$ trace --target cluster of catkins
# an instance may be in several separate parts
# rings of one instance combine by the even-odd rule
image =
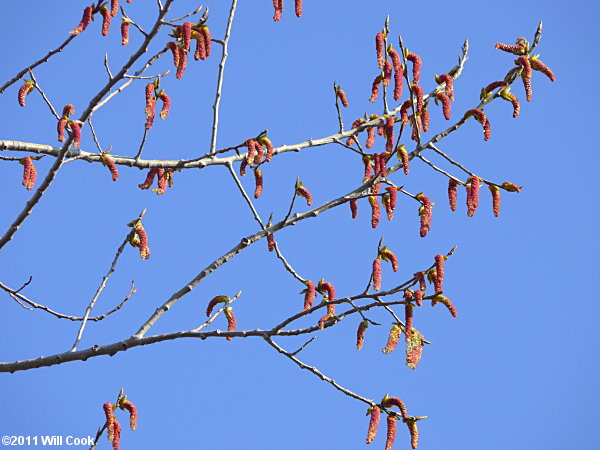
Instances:
[[[382,408],[388,409],[394,407],[400,408],[400,416],[394,412],[392,413],[388,412],[387,421],[387,428],[385,450],[392,450],[396,435],[396,423],[400,418],[408,427],[411,439],[411,445],[414,450],[418,447],[419,434],[416,422],[426,418],[426,416],[409,416],[405,405],[403,401],[397,397],[391,397],[387,395],[381,400],[380,404],[371,406],[367,411],[367,415],[370,415],[370,418],[366,440],[367,445],[373,442],[377,433],[381,416]]]
[[[93,19],[94,14],[98,13],[102,16],[103,22],[102,20],[101,32],[103,36],[107,36],[112,22],[112,18],[116,16],[119,10],[119,0],[110,0],[110,8],[102,2],[99,2],[98,5],[85,6],[82,18],[77,27],[70,31],[73,36],[77,36],[87,28]],[[129,30],[131,21],[124,13],[121,18],[121,35],[122,45],[125,46],[129,43]],[[133,0],[127,0],[128,4]]]
[[[247,152],[246,157],[242,160],[239,171],[240,176],[245,176],[247,167],[250,166],[257,165],[253,170],[255,178],[255,187],[254,198],[259,198],[263,190],[263,174],[260,166],[265,162],[269,163],[272,159],[274,150],[273,144],[267,136],[261,136],[256,139],[249,139],[245,141],[243,145],[247,146]]]
[[[57,126],[58,142],[65,142],[65,130],[68,126],[73,138],[73,147],[77,148],[80,146],[81,136],[81,126],[79,121],[70,119],[70,115],[74,113],[74,107],[71,103],[64,106],[62,116],[59,120]]]
[[[147,84],[145,90],[145,108],[146,122],[145,126],[146,130],[151,130],[155,117],[157,100],[161,100],[163,102],[159,117],[164,120],[168,116],[171,105],[171,98],[164,92],[164,88],[159,90],[160,79]]]
[[[211,317],[212,313],[215,306],[220,303],[224,303],[226,304],[231,301],[230,297],[224,295],[220,295],[211,299],[207,307],[206,313],[206,317]],[[223,311],[224,311],[228,324],[228,329],[226,330],[231,332],[236,330],[237,326],[237,321],[233,311],[233,307],[226,306]],[[233,337],[229,336],[226,338],[228,341],[233,339]]]
[[[151,192],[155,192],[157,195],[161,195],[166,192],[167,186],[172,188],[173,184],[173,176],[174,172],[172,169],[156,168],[151,168],[148,173],[144,182],[138,185],[139,189],[146,190],[150,188],[154,182],[154,179],[157,178],[157,188],[153,188]]]
[[[333,302],[336,298],[336,291],[333,284],[322,279],[321,279],[316,286],[313,281],[307,280],[305,281],[306,289],[300,292],[304,295],[304,302],[303,311],[306,311],[312,308],[315,300],[317,291],[324,296],[323,302]],[[327,303],[327,312],[318,322],[319,329],[324,329],[327,321],[334,320],[336,316],[335,311],[335,303]]]
[[[185,22],[181,25],[174,28],[172,36],[177,39],[167,43],[166,47],[172,52],[174,66],[176,67],[176,78],[181,79],[186,69],[188,60],[188,53],[191,49],[191,40],[195,40],[196,44],[194,54],[194,60],[205,60],[211,55],[211,34],[209,28],[205,23],[208,17],[206,12],[197,24],[189,22]]]
[[[382,351],[387,354],[395,350],[400,340],[400,336],[404,333],[407,346],[406,351],[406,363],[410,368],[415,369],[420,361],[424,344],[424,336],[413,327],[413,302],[418,307],[422,306],[426,288],[425,276],[433,284],[435,293],[429,298],[433,307],[438,303],[445,305],[453,317],[458,316],[452,301],[443,295],[444,263],[446,257],[440,254],[434,257],[435,262],[434,267],[425,272],[418,272],[414,274],[413,283],[420,285],[418,290],[405,289],[404,293],[405,309],[405,325],[399,323],[393,325],[390,331],[386,345]],[[382,276],[381,260],[389,261],[394,271],[398,271],[398,261],[396,255],[384,246],[378,251],[378,255],[373,263],[371,279],[375,290],[381,290]],[[357,331],[357,349],[362,349],[366,330],[368,326],[368,321],[364,320],[359,323]]]
[[[108,439],[112,444],[114,450],[119,450],[120,446],[121,426],[114,414],[117,408],[129,411],[129,421],[131,430],[135,430],[137,427],[138,414],[137,409],[133,403],[127,400],[127,396],[122,396],[116,404],[111,404],[110,402],[106,402],[103,406],[103,408],[106,420],[105,424]]]
[[[284,5],[284,0],[273,0],[274,13],[273,20],[278,21],[281,19],[283,11]],[[295,13],[297,17],[302,17],[302,0],[295,0]]]
[[[396,205],[398,188],[394,186],[387,187],[385,193],[379,195],[381,179],[387,177],[387,165],[394,153],[402,164],[404,173],[408,175],[410,157],[404,145],[397,145],[395,141],[394,127],[397,117],[381,117],[373,113],[368,120],[380,119],[377,125],[365,126],[366,120],[360,117],[352,125],[352,129],[367,130],[366,148],[370,149],[374,146],[377,134],[385,138],[385,152],[363,155],[364,172],[363,183],[376,178],[371,188],[368,200],[371,207],[371,224],[374,229],[378,226],[381,216],[381,209],[377,196],[381,197],[381,202],[386,211],[388,220],[392,220]],[[420,131],[428,132],[429,122],[429,115],[424,98],[422,87],[418,84],[421,76],[422,62],[420,56],[405,49],[404,58],[412,64],[412,83],[410,87],[410,98],[401,104],[399,111],[399,119],[403,126],[412,125],[412,139],[417,141]],[[380,85],[389,86],[392,82],[392,74],[394,79],[393,98],[397,101],[401,99],[406,66],[402,63],[400,54],[391,45],[385,46],[388,31],[384,30],[376,35],[375,42],[378,66],[381,71],[373,81],[370,101],[375,102],[379,95]],[[435,96],[436,103],[441,102],[444,116],[448,121],[450,117],[450,101],[454,99],[453,77],[449,74],[436,75],[436,82],[444,88],[444,92],[440,91]],[[431,223],[431,203],[425,195],[419,194],[415,197],[421,204],[419,214],[421,218],[420,235],[424,238],[429,231]],[[348,106],[346,93],[338,86],[334,86],[337,97],[344,107]],[[353,198],[349,201],[353,219],[358,216],[357,198]],[[357,142],[356,137],[352,135],[345,144],[351,145]],[[415,114],[408,114],[412,105]]]
[[[465,183],[453,178],[449,178],[448,191],[449,204],[452,211],[456,211],[457,207],[457,188],[458,184],[464,184],[466,191],[466,196],[467,216],[472,218],[479,204],[479,192],[482,179],[473,174]],[[500,213],[500,189],[510,192],[520,192],[521,188],[515,184],[510,182],[505,182],[501,185],[497,185],[486,181],[488,185],[492,198],[492,207],[494,215],[498,217]]]

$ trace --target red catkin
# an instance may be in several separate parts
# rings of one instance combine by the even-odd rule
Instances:
[[[467,216],[472,218],[478,206],[479,202],[479,185],[480,187],[479,178],[476,176],[470,178],[470,184],[467,190]]]
[[[422,194],[418,194],[417,198],[421,203],[422,205],[419,210],[420,220],[420,236],[425,237],[428,233],[430,229],[432,216],[430,199],[426,196]]]
[[[148,83],[145,88],[145,114],[147,118],[154,114],[155,103],[153,103],[154,99],[155,83]]]
[[[73,147],[77,148],[80,146],[81,136],[81,128],[78,122],[70,120],[69,119],[68,124],[69,126],[73,135]]]
[[[179,62],[180,56],[179,48],[176,43],[171,41],[167,43],[167,48],[171,50],[173,58],[173,63],[176,68],[180,67],[179,66]]]
[[[196,46],[194,54],[194,60],[204,60],[207,58],[206,51],[206,45],[204,37],[201,33],[197,32],[192,32],[192,36],[196,41]]]
[[[371,178],[373,165],[372,162],[372,158],[368,155],[363,155],[362,159],[364,166],[364,170],[363,183],[367,181]]]
[[[448,196],[449,200],[450,208],[452,211],[456,211],[457,193],[457,184],[458,184],[456,180],[452,178],[449,179],[448,188]]]
[[[492,200],[493,212],[495,217],[499,217],[500,213],[500,191],[498,187],[493,185],[489,185],[489,188],[492,196]]]
[[[148,239],[147,234],[142,224],[140,223],[135,227],[135,231],[139,237],[139,245],[138,245],[140,253],[140,257],[143,259],[148,259],[150,256],[150,250],[148,246]]]
[[[395,440],[397,428],[397,424],[396,420],[394,416],[388,415],[387,418],[387,430],[386,439],[385,450],[391,450],[393,446]]]
[[[465,117],[473,116],[483,127],[484,133],[484,139],[485,141],[489,140],[491,132],[491,126],[485,114],[482,110],[474,108],[476,109],[471,109],[466,112]]]
[[[309,191],[300,183],[296,188],[296,194],[300,196],[305,198],[308,206],[312,206],[313,200],[312,202],[312,197]]]
[[[183,77],[185,70],[187,66],[187,62],[188,58],[187,54],[181,47],[177,47],[179,56],[178,59],[178,63],[177,67],[176,76],[177,79],[181,79]]]
[[[302,16],[302,0],[295,0],[295,13],[298,18]]]
[[[384,58],[383,53],[385,37],[383,33],[381,33],[381,32],[376,35],[375,40],[378,66],[381,70],[382,69],[384,65]]]
[[[103,404],[103,409],[105,416],[105,425],[107,429],[107,434],[108,440],[112,442],[114,437],[114,423],[115,419],[113,413],[112,405],[109,401]]]
[[[406,420],[405,422],[409,430],[409,431],[411,438],[411,445],[412,449],[417,449],[418,446],[419,436],[417,425],[415,420]]]
[[[382,401],[381,405],[387,408],[390,408],[394,406],[398,407],[400,411],[403,418],[407,418],[407,409],[403,401],[397,397],[390,397],[386,395]]]
[[[529,78],[525,76],[525,72],[522,73],[521,77],[524,87],[526,94],[526,99],[529,103],[532,99],[532,89],[531,80],[530,76]]]
[[[304,301],[303,311],[305,311],[311,308],[312,308],[314,301],[316,297],[316,289],[314,283],[311,281],[307,280],[305,283],[307,287],[303,292],[305,294]]]
[[[513,108],[513,118],[515,118],[519,115],[520,111],[520,104],[518,100],[515,95],[511,93],[508,89],[503,89],[500,93],[501,98],[508,101],[512,104]]]
[[[228,327],[227,331],[230,332],[235,331],[237,326],[237,321],[235,316],[231,307],[227,307],[224,311],[228,323]],[[233,336],[229,336],[225,339],[229,341],[233,339]]]
[[[494,89],[495,89],[508,86],[508,82],[506,81],[496,81],[491,83],[482,89],[480,96],[481,101],[482,100],[488,97]]]
[[[122,46],[127,46],[129,42],[129,34],[131,21],[123,16],[120,29],[121,33],[122,41]]]
[[[207,318],[211,316],[214,308],[218,303],[223,303],[229,301],[229,297],[222,295],[218,295],[220,296],[216,296],[212,299],[210,301],[207,307],[206,314]]]
[[[386,137],[386,151],[393,151],[394,147],[394,117],[388,117],[385,124],[384,133]],[[384,165],[385,168],[385,164]]]
[[[18,102],[21,107],[25,107],[25,99],[28,94],[32,91],[34,87],[33,82],[27,81],[20,87],[20,88],[18,92]]]
[[[112,442],[113,450],[119,450],[120,448],[121,426],[115,417],[113,425],[114,432]]]
[[[358,213],[358,202],[356,198],[354,198],[349,201],[352,217],[354,219],[357,217]]]
[[[107,153],[102,153],[101,156],[102,163],[108,168],[112,176],[112,179],[115,183],[118,179],[118,170],[116,165],[114,162]]]
[[[103,36],[107,36],[108,35],[112,17],[111,13],[106,6],[102,6],[99,11],[103,18],[102,29],[101,27],[101,32]]]
[[[332,284],[323,280],[321,280],[318,284],[318,288],[319,292],[325,292],[328,301],[332,301],[335,300],[336,293],[335,288]],[[334,305],[328,305],[328,309],[329,307],[330,306],[336,306]]]
[[[484,141],[488,141],[490,139],[491,135],[491,124],[489,120],[488,119],[484,125]]]
[[[152,184],[157,173],[157,169],[155,168],[151,168],[148,173],[144,182],[144,183],[138,185],[139,189],[145,190],[149,189]]]
[[[380,220],[381,214],[380,207],[376,197],[374,196],[369,196],[368,198],[370,204],[372,208],[371,222],[372,228],[376,228]]]
[[[525,53],[526,51],[525,47],[522,45],[509,45],[501,43],[496,43],[495,48],[506,52],[515,54],[516,55],[520,55]]]
[[[432,300],[432,305],[434,305],[438,303],[444,304],[453,317],[457,317],[457,312],[454,305],[451,300],[446,297],[442,295],[436,295]]]
[[[256,153],[256,148],[254,144],[254,140],[250,139],[245,142],[247,148],[247,152],[246,161],[248,164],[252,164],[254,160]]]
[[[388,354],[392,352],[396,347],[398,343],[401,332],[401,327],[395,323],[391,328],[386,345],[382,350],[383,354]]]
[[[385,87],[389,86],[391,82],[392,72],[392,65],[390,61],[389,60],[385,60],[383,68],[383,83]]]
[[[394,71],[394,88],[393,97],[395,101],[399,100],[402,94],[404,72],[402,63],[399,54],[390,46],[388,49],[388,54],[392,60],[392,64]]]
[[[32,190],[34,186],[37,179],[37,171],[32,161],[31,157],[26,157],[21,161],[23,161],[24,169],[23,184],[28,191]]]
[[[270,162],[273,156],[274,148],[272,142],[265,136],[262,137],[258,139],[261,145],[265,146],[267,150],[266,157],[266,162]]]
[[[364,344],[364,338],[365,332],[368,327],[368,321],[365,319],[360,322],[358,327],[357,330],[357,343],[356,345],[358,350],[361,350]]]
[[[453,84],[454,80],[452,76],[446,73],[447,74],[443,74],[436,78],[436,81],[441,84],[441,83],[445,83],[445,92],[449,99],[453,101],[454,99],[454,88]]]
[[[134,431],[137,427],[137,423],[138,415],[137,409],[133,403],[129,401],[125,400],[127,401],[122,402],[122,408],[128,411],[130,416],[130,429]]]
[[[390,250],[389,250],[387,246],[382,249],[381,253],[385,260],[390,262],[392,266],[392,270],[395,272],[398,272],[399,266],[398,259],[396,255]]]
[[[436,99],[440,101],[442,105],[442,109],[443,113],[445,119],[448,120],[450,119],[451,111],[451,107],[450,100],[447,95],[441,92],[436,95]]]
[[[378,256],[373,262],[372,267],[372,274],[373,286],[374,290],[378,291],[381,290],[382,275],[381,258],[380,260]]]
[[[423,90],[421,86],[417,84],[413,84],[411,87],[411,91],[412,91],[416,98],[417,105],[416,106],[416,112],[417,114],[421,112],[423,108]]]
[[[63,109],[62,117],[67,118],[72,114],[74,114],[74,106],[71,104],[66,104]]]
[[[373,146],[375,142],[376,136],[375,131],[373,127],[369,127],[371,128],[367,128],[367,139],[366,144],[365,144],[367,149],[371,149]]]
[[[369,444],[373,442],[376,436],[376,435],[380,421],[381,410],[378,406],[374,406],[370,408],[370,420],[366,440],[366,444]]]
[[[405,175],[409,175],[409,156],[407,151],[404,145],[401,145],[398,149],[398,155],[401,161],[402,161],[403,171]]]
[[[372,84],[371,96],[369,100],[371,102],[375,102],[379,94],[379,86],[380,84],[383,80],[383,75],[379,74],[374,80]]]
[[[425,277],[423,272],[418,272],[414,274],[416,276],[415,277],[419,283],[420,290],[424,292],[426,291],[426,286]]]
[[[152,128],[155,117],[155,113],[156,101],[154,98],[151,98],[149,102],[146,105],[147,114],[146,119],[145,128],[146,130],[150,130]]]
[[[388,191],[390,202],[390,207],[392,211],[396,209],[397,201],[397,189],[395,186],[391,186],[386,188],[387,193]]]
[[[411,52],[409,52],[406,56],[407,60],[412,62],[413,64],[413,84],[417,84],[419,82],[421,69],[422,67],[422,63],[421,58],[417,55]]]
[[[336,90],[336,94],[339,99],[344,107],[348,107],[348,102],[346,94],[343,90],[338,87]]]
[[[164,102],[160,113],[160,118],[164,120],[167,116],[169,114],[171,103],[171,99],[166,93],[162,92],[157,97]]]
[[[445,275],[444,271],[444,267],[445,259],[443,255],[439,254],[437,254],[434,259],[435,261],[436,272],[436,276],[440,283],[443,283]]]
[[[60,118],[57,125],[58,141],[60,142],[64,142],[65,140],[65,136],[64,134],[66,125],[68,120],[65,118]]]
[[[530,59],[531,68],[544,74],[545,75],[553,82],[555,81],[555,76],[553,72],[541,61],[538,59],[532,59],[531,61]]]
[[[279,21],[281,18],[283,10],[283,0],[273,0],[273,5],[275,9],[273,19],[275,21]]]
[[[189,52],[190,51],[190,47],[192,28],[192,23],[190,22],[184,22],[180,28],[181,37],[182,41],[182,48],[185,52]]]
[[[210,57],[211,53],[212,37],[209,28],[205,25],[204,25],[200,28],[200,32],[204,39],[205,48],[206,52],[206,57]]]
[[[430,118],[428,108],[424,108],[422,111],[421,117],[423,129],[424,132],[427,132],[429,128]]]
[[[240,165],[240,169],[239,170],[240,176],[245,176],[246,172],[246,168],[248,164],[246,159],[243,159]]]
[[[275,250],[275,242],[274,237],[272,233],[268,233],[266,237],[268,245],[268,251],[271,252]]]
[[[407,302],[405,305],[405,331],[406,339],[409,340],[412,333],[413,327],[412,328],[413,322],[413,307],[411,303]],[[406,294],[409,291],[405,291],[405,296]]]
[[[516,60],[515,61],[516,64],[522,67],[523,67],[523,75],[528,78],[531,78],[532,74],[532,68],[529,60],[526,55],[522,55]]]
[[[119,0],[111,0],[111,16],[114,17],[117,15],[119,7]]]
[[[254,170],[255,178],[255,187],[254,198],[259,198],[263,190],[263,177],[262,172],[259,167]]]
[[[390,221],[393,219],[393,211],[391,208],[390,202],[390,198],[389,194],[384,194],[381,198],[382,203],[385,207],[387,216]]]
[[[165,193],[166,191],[166,183],[165,170],[162,168],[158,168],[156,174],[157,172],[157,188],[153,189],[153,190],[157,195],[161,195]]]
[[[76,36],[86,29],[90,23],[92,19],[93,7],[89,6],[84,9],[84,10],[82,18],[78,26],[74,29],[70,31],[70,34]]]
[[[417,306],[422,306],[423,297],[423,293],[421,290],[417,290],[413,293],[413,297]]]

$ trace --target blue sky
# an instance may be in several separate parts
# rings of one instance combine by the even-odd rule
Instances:
[[[392,180],[412,193],[425,192],[435,203],[430,235],[420,239],[415,201],[401,196],[394,220],[371,229],[368,203],[362,200],[356,221],[344,205],[275,235],[289,262],[306,278],[332,280],[340,297],[356,294],[365,287],[380,237],[399,256],[400,269],[397,275],[384,266],[384,287],[393,287],[432,263],[434,255],[459,247],[446,266],[445,294],[454,301],[459,314],[455,320],[443,307],[416,309],[415,326],[431,341],[416,372],[405,366],[403,349],[382,355],[391,321],[381,312],[369,316],[384,325],[368,329],[364,349],[355,350],[356,316],[322,332],[298,357],[356,393],[378,401],[387,393],[403,398],[411,414],[430,416],[419,424],[422,449],[592,449],[600,446],[596,431],[599,368],[597,326],[599,296],[589,283],[596,279],[598,250],[597,145],[592,136],[599,112],[594,93],[598,72],[595,29],[600,10],[595,2],[508,1],[496,6],[480,2],[305,1],[303,18],[297,19],[288,0],[281,22],[273,23],[271,1],[240,1],[234,21],[224,81],[218,148],[235,145],[267,128],[275,147],[328,136],[338,131],[331,84],[335,81],[346,91],[351,106],[343,111],[346,127],[364,113],[381,113],[381,102],[368,103],[371,82],[378,71],[373,40],[389,13],[393,39],[401,34],[407,47],[423,59],[422,84],[427,91],[434,87],[433,74],[442,74],[454,65],[464,39],[469,37],[470,55],[462,76],[456,81],[453,120],[478,103],[480,88],[504,76],[515,58],[494,48],[496,41],[512,44],[519,35],[531,39],[540,19],[545,31],[537,52],[556,75],[556,83],[534,73],[532,102],[528,103],[518,82],[512,90],[521,100],[521,115],[513,120],[510,103],[495,101],[485,109],[492,125],[492,139],[484,143],[480,125],[472,120],[439,147],[485,179],[525,186],[520,194],[502,193],[502,213],[495,219],[486,189],[475,217],[467,218],[462,195],[455,214],[447,207],[445,178],[416,159],[409,175],[393,174]],[[3,375],[2,396],[9,411],[0,427],[3,435],[94,435],[103,420],[102,403],[114,400],[121,386],[139,409],[139,430],[122,432],[122,448],[147,449],[346,449],[363,448],[368,424],[365,405],[342,394],[307,371],[303,371],[259,339],[185,339],[134,349],[108,357]],[[138,291],[122,310],[101,322],[88,325],[80,349],[129,338],[153,311],[208,264],[258,228],[225,167],[175,173],[175,186],[162,196],[138,189],[146,172],[122,167],[116,184],[103,166],[79,161],[66,164],[15,238],[0,251],[0,281],[14,288],[33,277],[24,294],[65,314],[82,315],[128,229],[125,225],[144,209],[152,256],[145,262],[128,246],[95,310],[99,314],[121,302],[134,279]],[[198,327],[210,297],[244,292],[234,307],[240,329],[265,329],[302,309],[301,287],[260,240],[208,277],[156,324],[151,334]],[[152,128],[143,156],[149,159],[191,158],[208,152],[219,49],[205,62],[191,62],[181,81],[172,74],[161,83],[172,99],[171,115]],[[262,217],[280,219],[286,214],[297,176],[310,188],[317,205],[353,190],[362,179],[362,166],[355,154],[337,145],[278,155],[264,170],[265,190],[255,204]],[[130,46],[122,49],[116,20],[108,37],[102,37],[97,20],[61,54],[34,71],[38,81],[57,108],[73,102],[77,117],[105,81],[104,52],[115,69],[141,41],[133,29]],[[60,43],[81,18],[81,5],[26,1],[1,6],[3,30],[1,83]],[[1,361],[27,359],[69,350],[78,324],[23,309],[1,292],[0,311]],[[143,133],[144,81],[138,81],[93,117],[99,140],[116,155],[134,156]],[[56,145],[56,122],[37,93],[29,95],[26,109],[17,105],[17,83],[1,95],[2,139]],[[4,232],[32,194],[21,186],[21,165],[2,160],[0,232]],[[123,3],[129,16],[149,29],[157,9],[154,2]],[[208,23],[214,38],[222,38],[230,2],[214,2]],[[409,448],[408,430],[400,424],[395,448]],[[294,351],[306,338],[279,338],[278,344]],[[433,107],[431,129],[435,133],[447,124]],[[171,18],[198,5],[177,0]],[[48,156],[36,163],[40,181],[52,163]],[[172,69],[171,58],[162,58],[150,74]],[[81,148],[96,151],[86,126]],[[168,39],[163,33],[150,50],[159,50]],[[373,448],[384,448],[383,426]],[[245,176],[244,187],[253,191],[252,176]],[[225,329],[223,316],[212,327]],[[111,448],[103,436],[99,448]],[[308,209],[299,201],[296,212]],[[383,151],[381,137],[374,148]]]

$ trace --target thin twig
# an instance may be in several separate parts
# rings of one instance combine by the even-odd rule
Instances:
[[[211,141],[210,150],[210,154],[214,154],[216,150],[217,140],[217,135],[219,123],[219,109],[221,97],[225,64],[228,56],[228,44],[233,21],[237,4],[237,0],[232,0],[230,11],[222,47],[222,57],[219,66],[218,76],[215,100],[213,107],[213,120]]]
[[[45,93],[41,88],[32,70],[30,68],[29,73],[31,78],[34,83],[34,86],[38,91],[49,108],[54,117],[58,120],[60,120],[60,118],[58,114],[50,101],[47,97]]]
[[[85,311],[83,320],[78,332],[74,343],[71,349],[71,352],[76,351],[79,343],[83,335],[84,330],[87,324],[88,318],[100,295],[106,286],[108,280],[114,271],[115,271],[116,265],[123,251],[130,240],[131,236],[135,233],[135,229],[132,229],[127,235],[118,249],[108,271],[104,276],[94,296],[88,305]],[[139,215],[137,219],[138,222],[142,220],[147,210],[145,208]],[[135,292],[133,285],[129,295]]]

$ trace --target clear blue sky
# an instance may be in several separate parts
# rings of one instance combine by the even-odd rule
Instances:
[[[384,270],[384,287],[403,280],[457,244],[460,248],[447,263],[445,289],[460,313],[455,320],[442,307],[417,309],[414,324],[431,341],[416,372],[406,367],[402,349],[383,355],[390,320],[383,313],[371,316],[385,325],[368,329],[364,350],[355,350],[356,316],[322,333],[298,356],[355,392],[378,401],[386,392],[404,399],[411,414],[430,416],[419,424],[422,449],[599,449],[597,427],[599,365],[597,325],[600,299],[593,285],[598,268],[597,144],[593,135],[599,112],[595,94],[598,72],[596,31],[600,10],[596,2],[508,1],[498,4],[482,2],[305,1],[303,18],[297,19],[289,0],[281,22],[273,23],[271,1],[239,1],[225,74],[218,147],[235,145],[265,129],[276,146],[327,136],[338,131],[331,86],[335,79],[347,92],[351,107],[343,112],[347,126],[364,113],[381,113],[381,103],[369,104],[370,84],[377,72],[373,40],[389,13],[393,38],[401,34],[407,47],[423,58],[422,86],[433,88],[433,73],[442,74],[454,65],[464,38],[470,38],[470,58],[456,86],[453,119],[478,103],[480,88],[502,77],[513,65],[511,55],[493,49],[496,42],[512,43],[519,35],[531,39],[540,19],[545,29],[538,53],[558,77],[555,83],[535,73],[532,103],[526,103],[519,83],[513,89],[523,105],[518,119],[512,119],[510,103],[496,101],[486,109],[492,128],[492,140],[484,143],[480,126],[473,121],[439,146],[482,177],[524,185],[521,194],[503,193],[501,218],[493,218],[487,189],[474,218],[466,218],[463,196],[455,214],[447,207],[445,178],[415,160],[408,178],[397,172],[392,178],[412,193],[425,192],[435,203],[431,234],[419,239],[416,202],[401,197],[394,221],[370,229],[368,204],[362,201],[355,221],[345,205],[276,235],[288,260],[305,278],[332,280],[340,296],[357,294],[366,285],[377,243],[382,236],[401,261],[399,274]],[[364,404],[345,396],[275,352],[259,338],[174,341],[59,366],[2,375],[1,392],[6,411],[0,429],[2,435],[94,435],[103,420],[101,404],[113,400],[122,386],[139,409],[139,430],[122,432],[123,449],[363,449],[368,421]],[[146,173],[123,167],[115,184],[104,167],[79,161],[67,164],[12,242],[0,252],[0,281],[14,288],[33,276],[25,295],[67,314],[82,315],[128,228],[124,225],[148,207],[144,222],[150,238],[151,260],[143,261],[128,247],[95,310],[100,314],[120,302],[134,278],[138,292],[120,313],[87,328],[81,348],[128,338],[155,309],[214,259],[258,228],[224,167],[175,173],[175,187],[162,196],[137,189]],[[244,291],[235,308],[240,329],[266,328],[301,309],[301,288],[259,241],[204,281],[155,325],[156,333],[197,327],[210,297]],[[171,115],[153,127],[143,156],[153,159],[193,158],[208,151],[219,46],[207,62],[191,62],[182,81],[168,76],[161,85],[173,99]],[[284,217],[296,177],[302,178],[318,205],[357,187],[363,170],[355,154],[331,145],[279,156],[264,170],[265,191],[256,204],[262,216]],[[56,107],[73,102],[78,116],[105,81],[104,52],[115,69],[141,40],[133,28],[130,47],[122,49],[116,19],[109,36],[102,38],[97,20],[63,52],[34,73]],[[0,84],[60,43],[81,18],[82,2],[3,2]],[[68,350],[76,336],[77,324],[21,308],[2,291],[0,295],[0,361],[26,359]],[[102,145],[119,155],[135,155],[143,131],[144,81],[137,83],[93,117]],[[26,109],[17,106],[17,83],[1,96],[1,138],[56,145],[56,124],[38,94],[30,94]],[[31,194],[21,186],[21,165],[2,161],[0,231],[4,232]],[[129,16],[149,28],[156,10],[154,2],[135,1],[125,5]],[[214,38],[222,38],[230,2],[213,2],[209,23]],[[400,424],[395,448],[409,448],[408,431]],[[293,351],[306,339],[278,339],[279,344]],[[171,18],[197,4],[177,1]],[[434,107],[431,130],[447,125]],[[81,148],[96,151],[86,126]],[[51,164],[48,156],[36,164],[41,179]],[[150,74],[171,69],[171,58],[164,58]],[[385,434],[383,426],[373,448],[384,448]],[[164,35],[153,46],[155,52],[168,40]],[[213,327],[226,327],[221,316]],[[103,436],[99,448],[111,447]],[[249,175],[244,186],[254,189]]]

